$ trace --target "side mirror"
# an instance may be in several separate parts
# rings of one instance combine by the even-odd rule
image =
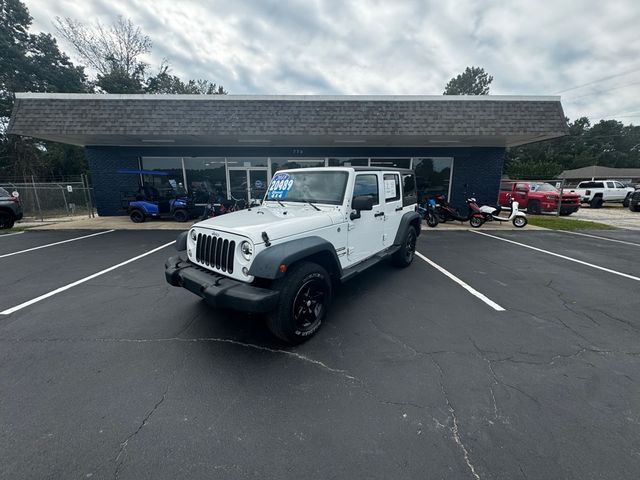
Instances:
[[[353,198],[352,203],[352,211],[350,216],[351,220],[355,219],[360,218],[360,212],[364,210],[369,211],[373,209],[373,198],[368,196],[358,196]]]

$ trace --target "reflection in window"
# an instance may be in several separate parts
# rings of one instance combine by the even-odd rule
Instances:
[[[271,169],[272,173],[281,170],[301,168],[324,167],[325,165],[325,158],[285,158],[277,157],[275,158],[271,158]]]
[[[227,189],[225,159],[221,157],[185,157],[184,160],[187,183],[189,191],[194,197],[195,203],[207,203],[211,201],[216,204],[226,199]]]
[[[374,200],[373,202],[374,206],[379,204],[378,181],[377,175],[371,174],[364,174],[362,175],[357,175],[354,186],[353,197],[364,196],[370,197]]]
[[[453,158],[418,158],[414,160],[414,169],[416,173],[416,181],[418,200],[421,203],[438,194],[449,196],[450,192],[450,181],[453,164]]]
[[[141,193],[155,201],[159,199],[174,198],[178,195],[184,195],[185,191],[185,187],[182,166],[182,159],[178,157],[142,157],[142,169],[157,172],[157,175],[151,174],[146,174],[142,175]]]
[[[368,158],[329,158],[329,166],[334,167],[364,166],[368,166],[368,162],[369,162]]]
[[[371,166],[385,167],[394,168],[404,168],[408,169],[410,166],[411,159],[407,158],[387,158],[389,159],[381,158],[371,158]]]

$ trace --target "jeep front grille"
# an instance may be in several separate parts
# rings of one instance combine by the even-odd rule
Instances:
[[[196,256],[196,261],[207,266],[229,273],[233,273],[234,258],[236,242],[216,236],[199,233],[197,237]]]

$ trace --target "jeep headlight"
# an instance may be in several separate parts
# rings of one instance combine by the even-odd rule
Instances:
[[[197,234],[195,229],[192,229],[190,232],[190,236],[193,241],[195,242],[197,238]]]
[[[242,255],[246,260],[250,260],[253,254],[253,245],[248,241],[243,241],[240,245],[240,251]]]

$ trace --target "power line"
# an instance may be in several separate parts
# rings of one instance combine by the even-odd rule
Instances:
[[[611,91],[623,88],[640,84],[640,82],[635,82],[631,83],[618,86],[613,87],[609,89],[601,90],[587,94],[581,95],[574,97],[569,96],[562,99],[565,101],[573,101],[578,99],[592,96],[610,92]]]
[[[640,71],[640,68],[636,68],[631,70],[630,70],[591,81],[584,84],[579,85],[559,91],[554,94],[559,94],[588,86],[615,78],[630,74],[635,72]]]

